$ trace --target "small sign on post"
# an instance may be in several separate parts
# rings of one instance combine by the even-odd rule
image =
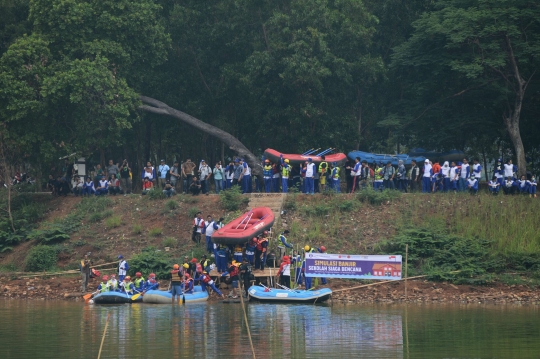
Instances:
[[[402,255],[356,255],[338,254],[316,253],[306,253],[305,264],[305,277],[341,278],[358,279],[381,280],[400,280],[402,277]]]

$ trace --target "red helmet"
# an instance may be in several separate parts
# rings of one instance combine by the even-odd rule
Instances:
[[[157,276],[153,273],[150,273],[149,276],[149,278],[154,278]]]
[[[141,272],[137,272],[136,274],[135,272],[135,277],[139,278],[142,277],[142,273]]]
[[[326,252],[326,247],[325,246],[321,246],[320,248],[321,252]]]
[[[190,276],[187,272],[185,275],[186,280],[187,279],[191,278],[190,277]]]
[[[268,231],[264,231],[263,234],[266,235],[268,234]]]
[[[104,281],[108,281],[109,279],[110,278],[106,275],[103,275],[102,278]]]

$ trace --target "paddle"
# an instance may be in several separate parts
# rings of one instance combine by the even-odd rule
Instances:
[[[239,226],[244,223],[244,222],[249,216],[253,210],[252,208],[246,215],[246,217],[239,223],[235,229],[238,229]]]
[[[134,301],[144,294],[146,291],[139,292],[139,291],[135,289],[138,293],[133,295],[131,298],[132,301]]]
[[[96,291],[92,293],[88,294],[87,294],[83,296],[84,300],[87,302],[91,299],[93,295],[99,292],[99,290]]]

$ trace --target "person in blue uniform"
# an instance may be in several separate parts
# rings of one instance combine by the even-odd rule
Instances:
[[[145,287],[145,291],[154,290],[160,289],[159,288],[159,283],[156,279],[156,275],[154,273],[150,273],[149,276],[148,280],[146,282]]]
[[[262,238],[258,241],[255,254],[255,270],[260,269],[260,270],[264,270],[267,255],[268,239],[266,238],[267,232],[266,230]]]
[[[254,236],[246,245],[246,251],[245,251],[248,262],[253,266],[255,262],[254,263],[255,257],[255,253],[257,245],[258,239]]]
[[[530,185],[529,190],[530,197],[536,198],[537,196],[537,182],[535,176],[533,175],[530,181]]]

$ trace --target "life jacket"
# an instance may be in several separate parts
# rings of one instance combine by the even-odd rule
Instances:
[[[236,246],[234,250],[235,254],[237,254],[241,255],[242,253],[242,248],[240,246]]]
[[[281,169],[281,172],[282,178],[288,178],[290,173],[290,165],[286,163],[284,163]]]
[[[144,277],[139,277],[141,278],[136,278],[134,281],[135,287],[138,288],[142,288],[141,283],[142,282],[143,284],[145,280]]]
[[[259,241],[258,241],[256,249],[259,251],[263,251],[264,248],[263,245],[264,242],[268,242],[269,241],[265,238],[264,238]]]
[[[375,173],[375,180],[378,181],[383,180],[383,176],[381,172],[381,169],[378,169]]]
[[[130,281],[128,282],[124,282],[124,289],[126,292],[130,292],[131,291],[131,287],[133,284],[134,283]]]
[[[202,268],[206,268],[209,264],[209,260],[207,259],[206,259],[202,261],[201,264]]]
[[[185,281],[185,289],[187,290],[191,289],[191,285],[193,282],[193,278],[191,278]]]
[[[208,284],[211,280],[210,276],[205,274],[203,274],[202,277],[202,279],[201,279],[203,283]]]
[[[231,278],[238,275],[239,273],[239,269],[238,267],[233,265],[233,269],[229,274]]]
[[[335,167],[332,171],[332,178],[336,180],[340,178],[339,171],[340,173],[340,169],[339,167]]]
[[[171,281],[174,282],[176,283],[174,284],[179,284],[182,280],[180,276],[177,274],[181,271],[177,270],[172,270],[171,273]]]
[[[324,161],[320,163],[318,168],[318,172],[322,174],[320,175],[325,175],[325,174],[328,169],[328,163]]]
[[[266,178],[271,178],[273,175],[272,166],[270,165],[265,165],[263,168],[263,176]]]
[[[107,282],[109,286],[110,290],[117,290],[118,286],[118,284],[117,280],[112,280],[112,279]]]
[[[106,283],[101,282],[100,284],[101,288],[100,291],[101,293],[109,291],[109,287],[107,285],[108,282]]]

